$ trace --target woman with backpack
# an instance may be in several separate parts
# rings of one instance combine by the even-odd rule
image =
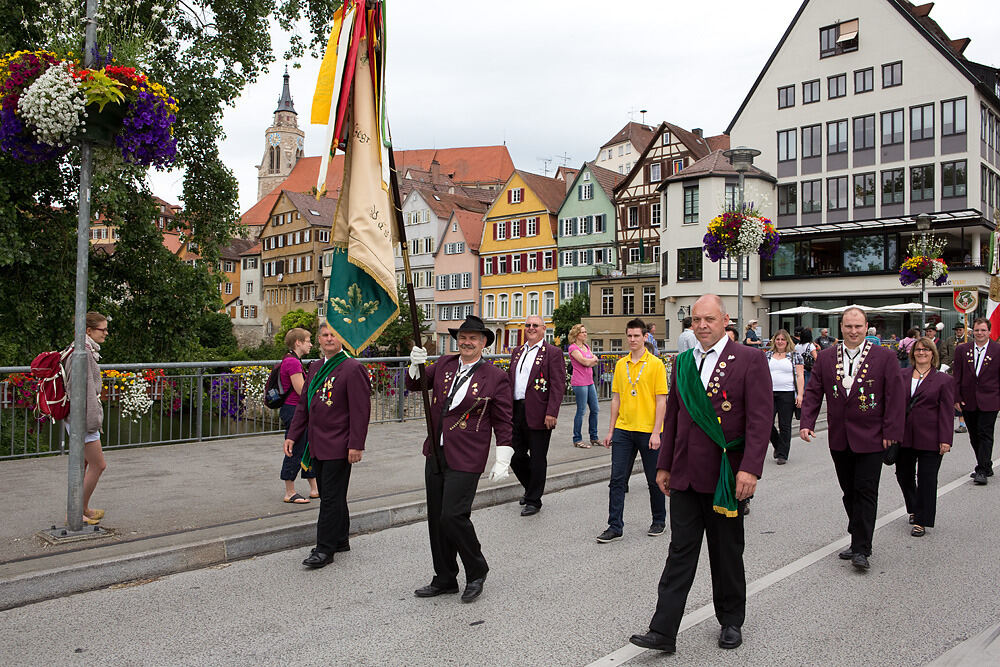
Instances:
[[[284,336],[288,352],[280,364],[279,377],[279,387],[285,396],[284,401],[279,410],[279,417],[286,438],[304,386],[304,368],[301,360],[312,348],[310,331],[302,328],[293,328]],[[291,456],[284,455],[280,475],[285,485],[284,503],[305,504],[319,497],[315,470],[303,471],[300,464],[306,440],[304,435],[294,446]],[[310,498],[305,498],[295,491],[295,480],[299,473],[310,485]]]
[[[812,369],[818,353],[816,344],[814,343],[811,328],[803,328],[799,334],[799,341],[795,346],[794,350],[802,357],[804,381],[803,387],[808,384]]]
[[[100,358],[99,352],[108,335],[108,319],[98,312],[91,311],[86,314],[87,389],[86,414],[86,434],[84,440],[83,523],[95,526],[103,517],[106,510],[89,508],[89,504],[100,477],[106,468],[106,464],[100,439],[103,425],[103,411],[101,402],[102,380],[98,362]],[[67,396],[72,396],[72,363],[64,363]],[[68,433],[69,425],[68,419],[65,423]]]
[[[897,349],[897,357],[901,368],[906,368],[910,365],[909,360],[910,354],[913,344],[917,341],[919,333],[916,328],[911,328],[906,332],[906,336],[899,341]]]

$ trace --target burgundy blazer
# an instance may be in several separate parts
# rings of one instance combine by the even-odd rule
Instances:
[[[308,439],[310,456],[318,460],[347,459],[347,449],[364,450],[371,412],[371,390],[368,372],[364,365],[354,359],[348,358],[336,367],[322,387],[314,395],[308,412],[305,405],[309,383],[324,364],[314,361],[307,372],[297,408],[286,438],[296,441],[306,432]]]
[[[837,345],[819,352],[803,400],[800,424],[801,429],[814,430],[824,395],[827,401],[829,446],[834,451],[850,450],[858,453],[873,453],[883,451],[882,440],[902,441],[905,424],[905,409],[908,393],[903,387],[897,358],[894,353],[882,346],[872,345],[849,395],[836,379]],[[864,403],[859,399],[863,392],[866,399]]]
[[[974,342],[960,344],[955,348],[952,370],[956,386],[956,401],[965,402],[964,409],[976,411],[1000,411],[1000,343],[989,340],[979,375],[975,374]]]
[[[909,411],[906,418],[904,435],[901,447],[938,452],[940,443],[953,444],[954,399],[954,378],[933,368],[920,383],[915,394],[910,395],[910,390],[913,368],[909,367],[901,370],[901,376],[909,407]]]
[[[711,382],[719,384],[712,387],[711,401],[721,421],[724,436],[728,442],[745,435],[744,447],[726,452],[734,472],[745,471],[761,477],[773,421],[773,397],[770,374],[765,356],[760,350],[729,341],[726,345],[712,373]],[[657,468],[670,472],[670,489],[691,490],[701,493],[713,493],[718,481],[722,450],[692,419],[678,393],[675,366],[672,372],[658,457]],[[731,404],[731,409],[725,412],[721,406],[725,400]]]
[[[484,472],[489,455],[491,433],[495,434],[497,446],[510,446],[512,438],[512,389],[506,373],[487,361],[479,366],[466,383],[467,391],[464,399],[445,414],[443,423],[444,451],[448,467],[457,471],[479,473]],[[461,362],[459,355],[445,355],[426,368],[431,394],[431,413],[434,431],[441,434],[441,409]],[[406,375],[406,389],[419,392],[421,382]],[[430,438],[425,438],[422,454],[432,456]]]
[[[566,388],[566,361],[561,349],[543,341],[536,355],[528,380],[525,395],[525,416],[528,428],[541,430],[546,428],[544,421],[546,416],[558,417],[560,407]],[[522,345],[513,351],[508,372],[512,395],[514,390],[518,363],[528,345]]]

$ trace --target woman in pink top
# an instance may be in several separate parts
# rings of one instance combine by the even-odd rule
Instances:
[[[285,342],[289,351],[282,361],[279,373],[279,382],[282,389],[289,392],[279,411],[279,417],[286,437],[304,387],[304,370],[301,360],[311,349],[311,335],[308,330],[301,328],[293,328],[285,335]],[[284,503],[305,504],[319,497],[315,470],[302,471],[300,463],[306,443],[304,435],[293,447],[292,456],[284,456],[280,476],[285,485]],[[308,499],[295,492],[295,479],[300,474],[309,483],[310,491]]]
[[[573,443],[575,447],[586,448],[600,444],[597,432],[598,410],[598,400],[593,378],[593,368],[600,362],[586,343],[587,331],[583,323],[572,326],[567,339],[571,343],[568,349],[572,368],[571,384],[576,398],[577,408],[574,420]],[[583,414],[589,405],[589,426],[590,444],[584,442],[581,433]]]

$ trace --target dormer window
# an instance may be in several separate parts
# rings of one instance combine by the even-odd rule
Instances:
[[[824,58],[858,50],[859,19],[854,19],[820,29],[820,57]]]

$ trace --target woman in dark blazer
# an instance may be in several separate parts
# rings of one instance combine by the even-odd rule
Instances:
[[[919,537],[924,536],[927,527],[934,527],[938,473],[943,455],[950,450],[953,436],[954,381],[952,377],[937,370],[939,363],[939,355],[934,341],[925,337],[915,340],[909,351],[910,367],[900,370],[908,398],[904,436],[896,463],[896,477],[902,492],[912,528],[910,536]]]

